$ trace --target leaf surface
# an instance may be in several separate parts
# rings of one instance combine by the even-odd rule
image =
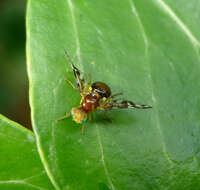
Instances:
[[[37,152],[35,138],[32,132],[28,130],[16,123],[12,121],[1,115],[0,116],[0,189],[5,190],[52,190],[54,189],[45,172]]]
[[[185,1],[184,5],[180,0],[175,3],[171,1],[154,0],[100,1],[53,0],[49,1],[29,0],[27,15],[27,56],[30,87],[30,96],[33,126],[35,131],[41,158],[52,182],[57,190],[93,190],[100,189],[122,190],[137,189],[141,190],[154,189],[200,189],[199,174],[200,127],[199,112],[200,99],[199,94],[200,85],[199,78],[200,65],[199,48],[199,14],[200,6],[195,6],[195,0]],[[102,113],[97,113],[95,119],[87,125],[84,136],[81,132],[81,126],[73,122],[70,118],[56,123],[56,119],[63,115],[79,104],[80,98],[79,93],[64,81],[66,77],[75,82],[72,71],[65,57],[64,49],[67,50],[74,63],[84,74],[91,73],[93,80],[106,82],[111,88],[113,93],[123,92],[123,98],[137,103],[153,105],[153,109],[145,110],[122,110],[112,111],[107,114],[115,121],[111,123],[105,120]],[[198,21],[189,23],[187,15]]]

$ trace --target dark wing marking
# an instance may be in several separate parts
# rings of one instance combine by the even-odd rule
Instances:
[[[80,74],[80,72],[78,68],[74,66],[74,65],[71,59],[66,50],[64,50],[66,55],[67,60],[68,60],[73,71],[74,75],[76,79],[76,81],[78,88],[78,89],[81,93],[84,88],[84,81],[85,80],[81,79]]]
[[[141,109],[145,109],[152,108],[152,106],[144,105],[138,105],[130,101],[124,100],[114,100],[106,102],[99,106],[99,109],[104,110],[119,109],[134,108]]]

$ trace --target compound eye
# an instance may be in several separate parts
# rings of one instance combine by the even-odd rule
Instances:
[[[78,108],[72,108],[71,113],[72,119],[77,123],[83,123],[81,124],[86,123],[87,119],[87,115],[82,109]]]
[[[82,118],[81,122],[82,124],[87,122],[87,115],[85,115],[84,118]]]
[[[96,82],[92,84],[92,92],[96,92],[102,97],[100,98],[106,97],[107,98],[111,95],[111,91],[109,86],[106,84],[102,82]]]

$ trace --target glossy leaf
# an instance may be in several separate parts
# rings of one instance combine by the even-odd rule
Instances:
[[[0,116],[0,189],[5,190],[50,190],[54,189],[45,172],[37,152],[35,139],[33,133],[16,123],[8,119],[1,115]]]
[[[188,1],[155,0],[99,1],[52,0],[34,1],[29,0],[27,15],[27,55],[30,86],[30,97],[32,113],[32,119],[41,158],[56,189],[88,190],[101,189],[122,190],[138,189],[142,190],[153,189],[200,189],[199,174],[199,157],[200,141],[199,130],[200,122],[199,117],[200,113],[199,108],[200,103],[199,92],[200,87],[199,76],[200,71],[199,46],[199,15],[200,7],[194,0]],[[81,126],[73,122],[70,118],[56,123],[56,119],[66,113],[79,104],[80,98],[79,93],[63,80],[67,77],[75,83],[71,69],[65,57],[64,48],[68,51],[75,64],[84,74],[91,73],[93,80],[106,82],[111,88],[113,93],[123,92],[123,98],[131,100],[137,103],[153,105],[153,109],[145,110],[124,110],[112,111],[107,114],[115,121],[111,123],[105,120],[102,113],[97,113],[95,119],[87,125],[84,136],[81,132]]]

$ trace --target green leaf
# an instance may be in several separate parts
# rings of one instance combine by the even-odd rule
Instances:
[[[111,0],[94,1],[56,0],[29,1],[27,16],[27,51],[28,71],[30,83],[30,97],[33,126],[35,131],[41,158],[50,178],[57,190],[92,190],[101,189],[122,190],[138,189],[142,190],[153,189],[200,189],[199,179],[200,145],[200,111],[199,107],[200,101],[199,91],[200,87],[199,77],[200,69],[199,42],[200,32],[199,15],[200,7],[194,0],[188,1],[177,0],[176,2],[159,0],[135,0],[119,1]],[[154,109],[144,110],[122,110],[110,111],[109,115],[115,122],[110,123],[105,120],[102,113],[98,113],[93,121],[88,123],[84,135],[81,134],[81,126],[72,121],[71,117],[56,124],[56,119],[63,115],[79,104],[80,98],[79,93],[63,80],[67,77],[75,83],[72,71],[65,57],[64,48],[68,51],[74,63],[84,74],[92,73],[93,81],[104,81],[111,87],[113,93],[123,92],[123,98],[139,103],[152,105]]]
[[[35,139],[33,133],[16,123],[8,119],[1,115],[0,116],[0,189],[5,190],[50,190],[54,189],[51,184],[44,170],[37,152]]]

